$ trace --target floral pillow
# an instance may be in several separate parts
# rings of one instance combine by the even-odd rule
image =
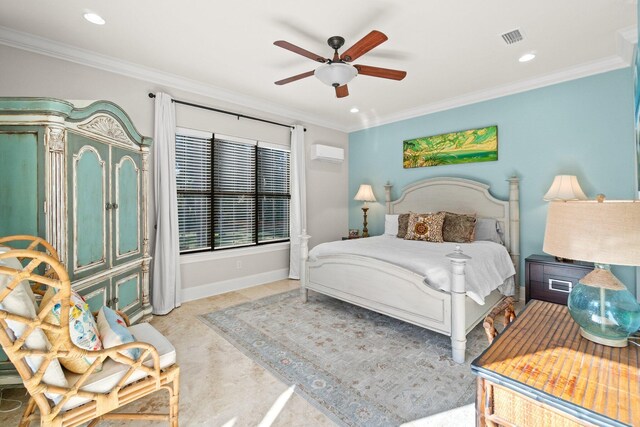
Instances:
[[[443,240],[446,242],[469,243],[474,241],[476,219],[475,215],[458,214],[449,212],[445,212],[445,218],[443,226]]]
[[[405,239],[408,240],[420,240],[432,242],[443,242],[442,230],[445,216],[445,212],[440,212],[438,213],[430,213],[424,214],[410,213],[407,232]]]
[[[103,348],[98,332],[97,326],[88,305],[80,295],[75,290],[71,290],[69,317],[69,333],[73,344],[80,348],[91,351],[97,351]],[[75,373],[82,374],[86,372],[95,360],[95,358],[86,356],[81,358],[60,358],[61,364],[70,371]],[[45,317],[45,321],[55,324],[60,324],[61,303],[57,302]],[[41,310],[46,306],[55,293],[55,289],[50,287],[45,294],[40,304]],[[56,343],[58,334],[52,331],[45,331],[46,335],[52,343]],[[102,368],[100,366],[96,371]]]

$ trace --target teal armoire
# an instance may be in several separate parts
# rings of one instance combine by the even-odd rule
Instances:
[[[124,311],[132,322],[148,319],[152,313],[149,298],[149,232],[147,222],[148,158],[151,139],[140,135],[125,112],[109,101],[85,102],[71,102],[48,98],[0,98],[0,236],[26,234],[44,237],[56,248],[69,273],[73,288],[83,295],[93,311],[104,305]]]

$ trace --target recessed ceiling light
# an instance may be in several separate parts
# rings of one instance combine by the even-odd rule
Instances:
[[[350,110],[351,113],[355,113],[359,112],[359,109],[356,107],[352,107]]]
[[[519,62],[528,62],[534,59],[537,56],[533,53],[526,53],[519,58]]]
[[[94,24],[99,25],[104,25],[106,21],[100,16],[98,14],[90,12],[88,12],[83,15],[86,20]]]

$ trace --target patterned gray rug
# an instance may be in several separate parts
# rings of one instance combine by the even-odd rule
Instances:
[[[339,424],[351,426],[394,426],[474,402],[475,390],[475,379],[468,364],[486,348],[487,342],[480,324],[467,337],[467,363],[459,365],[451,360],[450,338],[362,308],[311,292],[307,305],[300,302],[298,289],[203,315],[201,319],[245,354],[290,385],[295,384],[297,392]]]

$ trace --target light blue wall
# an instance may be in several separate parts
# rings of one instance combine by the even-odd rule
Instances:
[[[437,176],[448,176],[475,179],[489,184],[494,195],[500,198],[508,198],[507,178],[515,173],[520,177],[521,217],[521,267],[524,272],[524,260],[528,255],[542,252],[547,205],[542,199],[556,174],[576,174],[585,193],[590,197],[602,192],[610,199],[633,199],[635,193],[634,108],[633,71],[630,67],[534,90],[355,132],[349,137],[349,228],[362,228],[361,203],[352,200],[360,184],[371,183],[378,202],[370,204],[368,229],[371,235],[380,235],[384,228],[384,185],[388,180],[393,184],[392,199],[397,198],[403,187],[416,181]],[[498,125],[499,160],[491,162],[409,169],[402,168],[402,142],[407,139],[487,126]],[[631,288],[635,287],[634,270],[628,267],[613,268],[621,280]]]

